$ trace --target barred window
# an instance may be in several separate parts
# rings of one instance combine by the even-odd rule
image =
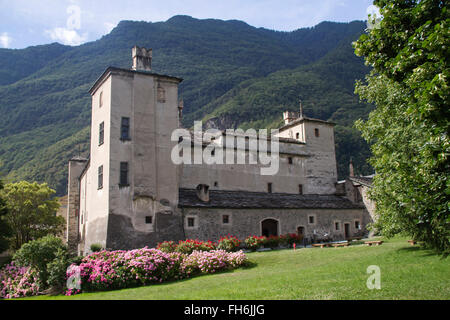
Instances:
[[[127,186],[129,185],[128,178],[128,162],[120,162],[120,180],[119,185],[122,186]]]

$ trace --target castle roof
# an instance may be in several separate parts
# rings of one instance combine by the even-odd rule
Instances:
[[[166,75],[150,72],[152,71],[138,70],[126,69],[122,68],[114,67],[109,66],[103,73],[95,82],[91,88],[89,89],[89,93],[94,94],[94,93],[97,89],[105,80],[110,74],[115,73],[141,74],[146,75],[159,77],[178,82],[182,82],[183,80],[182,78]]]
[[[327,195],[307,194],[303,195],[297,194],[275,193],[240,191],[214,190],[209,190],[209,202],[202,202],[197,196],[197,191],[193,189],[179,188],[179,207],[214,208],[258,209],[361,209],[365,207],[361,205],[353,203],[346,198],[335,195]]]

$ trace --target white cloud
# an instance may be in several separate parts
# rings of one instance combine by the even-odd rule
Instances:
[[[87,33],[82,34],[84,35],[77,34],[79,33],[75,30],[70,30],[65,28],[57,27],[51,30],[46,30],[45,32],[52,40],[61,42],[62,43],[66,45],[79,45],[87,41],[88,37]]]
[[[0,44],[1,44],[3,48],[9,48],[12,41],[12,38],[9,36],[7,32],[3,32],[0,36]]]

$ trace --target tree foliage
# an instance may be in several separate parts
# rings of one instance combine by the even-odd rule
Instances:
[[[446,1],[428,0],[377,0],[373,3],[378,6],[383,17],[378,28],[371,29],[355,43],[355,54],[364,56],[367,64],[373,66],[373,70],[366,78],[366,82],[357,82],[356,91],[360,97],[376,105],[376,109],[371,112],[368,121],[359,121],[357,125],[364,137],[371,145],[373,155],[371,162],[376,172],[371,194],[376,203],[376,211],[379,218],[375,226],[388,236],[403,232],[433,248],[440,252],[448,254],[450,250],[450,220],[449,211],[450,181],[449,176],[450,168],[448,158],[450,151],[449,128],[450,106],[448,85],[449,69],[448,63],[450,23],[448,7]]]
[[[12,234],[13,241],[12,245],[14,249],[18,249],[26,242],[43,237],[47,235],[56,235],[60,234],[65,223],[64,217],[56,216],[56,213],[59,208],[59,204],[58,200],[52,198],[55,192],[53,189],[49,188],[46,183],[40,184],[33,182],[21,181],[17,183],[6,184],[1,194],[7,202],[8,213],[4,216],[12,230]]]
[[[0,194],[0,253],[1,253],[9,248],[9,237],[11,236],[12,232],[10,227],[5,218],[5,216],[8,212],[7,205],[6,207],[6,202]],[[0,179],[0,192],[4,187],[2,182]]]

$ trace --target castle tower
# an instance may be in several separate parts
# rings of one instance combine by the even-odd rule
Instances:
[[[150,72],[151,68],[152,50],[135,46],[132,50],[133,65],[131,69],[109,67],[96,82],[90,90],[92,98],[91,144],[89,169],[80,177],[81,193],[85,192],[90,195],[84,201],[82,196],[80,227],[84,235],[85,251],[89,251],[90,244],[99,243],[105,248],[118,249],[128,249],[154,245],[158,242],[170,239],[177,240],[183,237],[181,216],[177,213],[178,195],[178,168],[171,160],[171,151],[176,142],[171,142],[171,133],[179,126],[178,86],[182,79]]]

